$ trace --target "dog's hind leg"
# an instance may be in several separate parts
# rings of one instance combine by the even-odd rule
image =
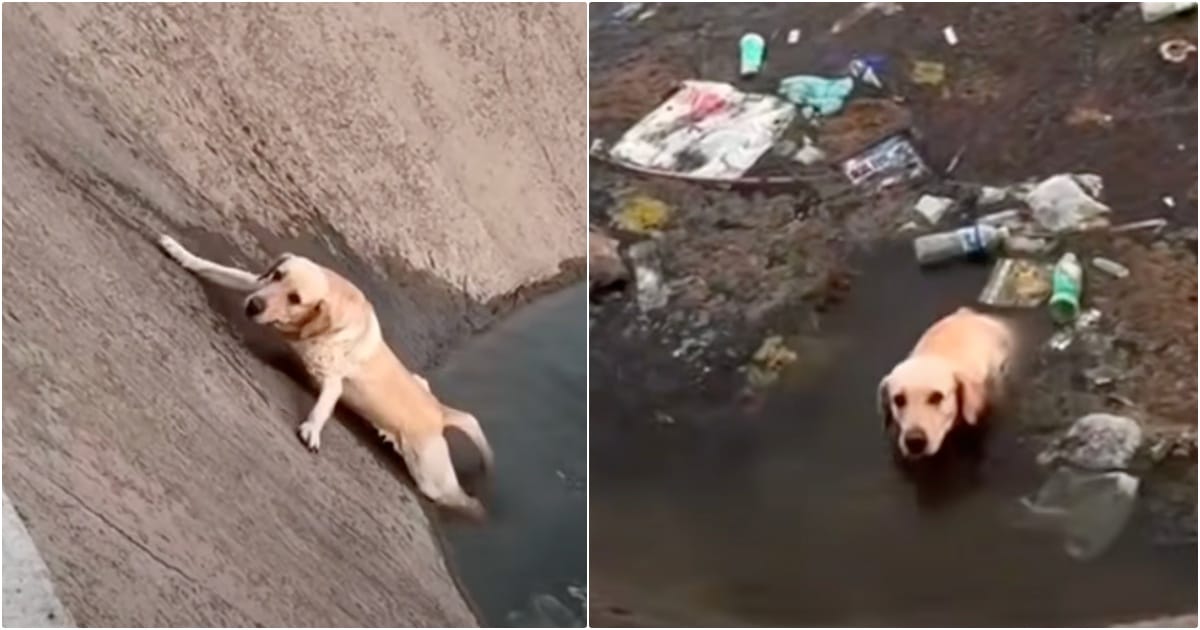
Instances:
[[[186,269],[205,280],[223,287],[243,292],[251,292],[259,286],[259,278],[250,272],[219,264],[195,255],[190,252],[170,236],[162,235],[158,241],[159,246],[174,260]]]
[[[407,439],[403,440],[401,450],[410,473],[416,482],[419,490],[431,500],[440,505],[458,510],[467,516],[477,520],[482,520],[486,514],[480,501],[466,493],[459,484],[450,455],[448,444],[444,437],[440,435],[425,436],[419,443],[412,443]]]

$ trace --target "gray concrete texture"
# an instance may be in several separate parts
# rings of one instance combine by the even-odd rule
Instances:
[[[378,305],[388,338],[416,369],[428,367],[448,345],[494,318],[523,287],[553,277],[585,252],[586,12],[583,5],[5,5],[3,9],[3,246],[4,488],[22,515],[68,610],[79,625],[459,626],[476,622],[445,565],[437,533],[395,460],[361,432],[331,423],[319,455],[308,454],[293,435],[313,397],[261,359],[232,299],[205,290],[157,251],[151,239],[166,230],[203,255],[244,265],[261,264],[284,247],[312,256],[349,273]]]

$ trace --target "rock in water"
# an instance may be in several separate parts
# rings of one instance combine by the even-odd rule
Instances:
[[[1129,464],[1142,441],[1142,431],[1137,422],[1128,417],[1102,413],[1093,413],[1078,419],[1058,441],[1038,456],[1038,462],[1043,465],[1063,463],[1086,470],[1100,471],[1125,469]]]

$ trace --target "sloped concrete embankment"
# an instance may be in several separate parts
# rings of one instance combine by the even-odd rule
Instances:
[[[3,8],[4,486],[46,560],[57,591],[76,622],[85,625],[461,625],[475,622],[446,567],[430,524],[398,464],[363,433],[331,425],[319,456],[304,451],[292,432],[313,398],[267,362],[277,349],[241,327],[234,300],[202,288],[154,249],[153,236],[170,231],[204,256],[255,266],[285,248],[315,257],[352,275],[378,304],[388,337],[414,367],[426,368],[447,345],[485,324],[521,297],[524,288],[561,277],[584,252],[585,12],[583,6],[286,6],[8,5]]]

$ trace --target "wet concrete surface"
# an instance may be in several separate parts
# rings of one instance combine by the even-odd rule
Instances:
[[[583,121],[564,114],[583,97],[583,9],[540,7],[453,9],[446,7],[219,7],[150,5],[13,5],[4,7],[4,485],[50,570],[58,595],[77,623],[92,626],[464,626],[478,623],[445,560],[437,525],[443,515],[423,509],[398,457],[355,419],[343,414],[327,428],[321,454],[307,453],[294,434],[314,398],[278,361],[278,345],[245,324],[236,297],[207,290],[156,249],[154,237],[168,231],[201,256],[256,269],[286,248],[314,257],[360,284],[378,309],[385,337],[412,368],[424,372],[460,340],[485,327],[546,281],[576,281],[580,275],[561,266],[583,253],[582,164]]]
[[[449,561],[482,614],[481,623],[494,626],[582,626],[585,616],[587,549],[587,374],[586,289],[578,284],[525,306],[487,332],[468,341],[447,356],[445,363],[428,375],[433,389],[448,405],[474,410],[486,429],[497,458],[496,474],[479,482],[490,509],[488,526],[450,525],[446,534],[451,547]]]
[[[935,171],[962,153],[953,175],[878,194],[858,192],[831,168],[790,167],[768,158],[753,170],[795,175],[795,185],[723,189],[638,177],[593,161],[591,222],[606,227],[628,197],[647,193],[673,209],[668,225],[655,237],[672,299],[663,310],[639,315],[629,290],[594,303],[591,362],[592,546],[592,625],[876,625],[1105,624],[1195,610],[1196,569],[1195,506],[1195,249],[1196,94],[1195,59],[1176,67],[1157,58],[1156,43],[1171,36],[1195,36],[1195,14],[1147,27],[1133,5],[908,5],[894,16],[871,15],[835,37],[827,29],[853,5],[647,5],[630,20],[612,19],[614,6],[592,5],[592,134],[610,140],[660,102],[679,79],[726,80],[749,90],[770,91],[784,75],[840,73],[856,54],[883,54],[885,91],[856,93],[855,98],[892,98],[910,112],[915,142]],[[1015,399],[981,434],[961,437],[947,460],[915,475],[894,463],[873,405],[876,383],[934,319],[976,299],[989,267],[969,263],[919,271],[902,228],[919,193],[959,194],[973,183],[1000,185],[1066,170],[1100,173],[1117,222],[1162,215],[1171,223],[1164,234],[1074,236],[1064,244],[1084,256],[1106,255],[1142,269],[1146,282],[1089,278],[1086,299],[1103,313],[1098,339],[1055,354],[1042,345],[1051,328],[1043,311],[1010,312],[1028,343]],[[1132,415],[1175,456],[1141,465],[1142,495],[1136,516],[1113,549],[1088,565],[1066,558],[1059,539],[1017,527],[1017,499],[1036,489],[1046,473],[1033,462],[1040,448],[1078,416],[1097,409]],[[747,389],[744,369],[756,347],[768,334],[780,334],[800,357],[766,390]],[[749,82],[736,80],[736,40],[749,29],[769,38],[765,73]],[[914,85],[907,73],[917,59],[945,63],[948,79],[938,88]],[[1091,387],[1081,373],[1100,363],[1125,371],[1113,390]],[[1071,113],[1084,106],[1112,113],[1112,126],[1076,125]],[[833,120],[815,131],[818,142],[836,143]],[[945,25],[954,25],[961,42],[951,49],[941,37]],[[789,28],[803,29],[799,45],[782,43]],[[643,236],[611,230],[626,245]]]

